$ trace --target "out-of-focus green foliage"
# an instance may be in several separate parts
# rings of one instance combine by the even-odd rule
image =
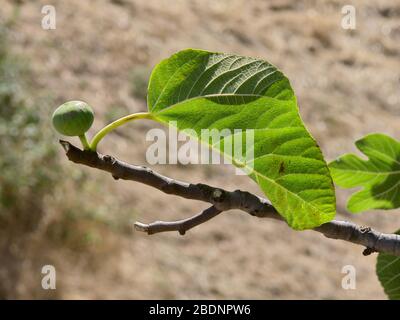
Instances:
[[[30,226],[36,221],[36,217],[41,215],[44,198],[52,189],[60,173],[55,152],[55,145],[51,143],[52,135],[51,128],[48,123],[49,108],[45,101],[39,101],[28,96],[29,92],[29,71],[20,59],[12,55],[7,44],[6,30],[0,27],[0,220],[1,224],[17,220]]]

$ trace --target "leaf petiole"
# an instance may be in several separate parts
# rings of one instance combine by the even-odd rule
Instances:
[[[96,151],[98,143],[109,133],[113,130],[126,123],[137,119],[152,119],[152,114],[151,114],[147,112],[142,112],[140,113],[136,113],[128,115],[117,120],[109,124],[103,128],[95,135],[91,141],[90,146],[90,150],[95,151]]]

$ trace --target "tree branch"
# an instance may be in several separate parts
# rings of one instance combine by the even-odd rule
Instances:
[[[151,234],[168,231],[177,231],[182,235],[188,230],[211,219],[222,212],[232,209],[238,209],[260,218],[271,218],[284,221],[269,201],[248,192],[239,190],[229,191],[204,184],[193,184],[176,180],[162,175],[146,167],[129,164],[116,159],[114,157],[89,151],[83,151],[66,141],[60,140],[60,143],[63,147],[69,160],[75,163],[81,164],[109,172],[116,179],[132,180],[151,186],[165,193],[179,196],[187,199],[198,200],[209,203],[211,207],[192,217],[182,220],[170,222],[157,221],[149,224],[135,223],[136,230]],[[380,233],[368,227],[362,227],[350,222],[334,220],[311,230],[319,232],[331,239],[338,239],[367,247],[362,254],[368,255],[374,252],[385,252],[393,255],[400,256],[400,235]]]
[[[222,211],[218,209],[214,206],[211,206],[200,213],[196,215],[183,220],[173,221],[169,222],[161,221],[156,221],[152,223],[148,224],[144,224],[140,222],[136,222],[134,225],[135,229],[139,231],[145,232],[150,235],[152,234],[169,231],[178,231],[182,236],[190,229],[211,219],[221,213]]]

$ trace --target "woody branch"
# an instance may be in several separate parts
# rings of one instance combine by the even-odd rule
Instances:
[[[136,230],[152,234],[170,231],[177,231],[183,235],[188,230],[209,220],[223,212],[233,209],[237,209],[259,218],[270,218],[285,221],[268,200],[248,192],[239,190],[229,191],[201,183],[193,184],[173,179],[162,175],[146,167],[129,164],[110,156],[90,151],[83,151],[66,141],[60,140],[60,143],[64,149],[69,160],[73,162],[102,170],[110,173],[116,179],[132,180],[151,186],[167,194],[171,194],[188,199],[198,200],[212,204],[209,208],[189,218],[176,221],[158,221],[148,224],[136,222],[134,226]],[[400,235],[381,233],[369,227],[359,226],[350,222],[333,220],[311,230],[321,233],[328,238],[342,240],[364,246],[363,254],[368,255],[374,252],[384,252],[400,257]]]

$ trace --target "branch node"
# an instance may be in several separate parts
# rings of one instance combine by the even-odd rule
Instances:
[[[225,198],[225,194],[221,189],[217,189],[213,191],[212,196],[213,201],[217,202],[218,203],[223,202]]]
[[[109,155],[105,155],[103,158],[103,160],[107,163],[114,164],[116,160],[115,159],[115,158]]]
[[[368,247],[363,251],[363,255],[366,256],[368,256],[372,254],[373,253],[377,252],[374,248],[370,248]]]
[[[372,230],[371,227],[365,226],[360,226],[360,227],[359,229],[362,234],[365,234],[371,231]]]

